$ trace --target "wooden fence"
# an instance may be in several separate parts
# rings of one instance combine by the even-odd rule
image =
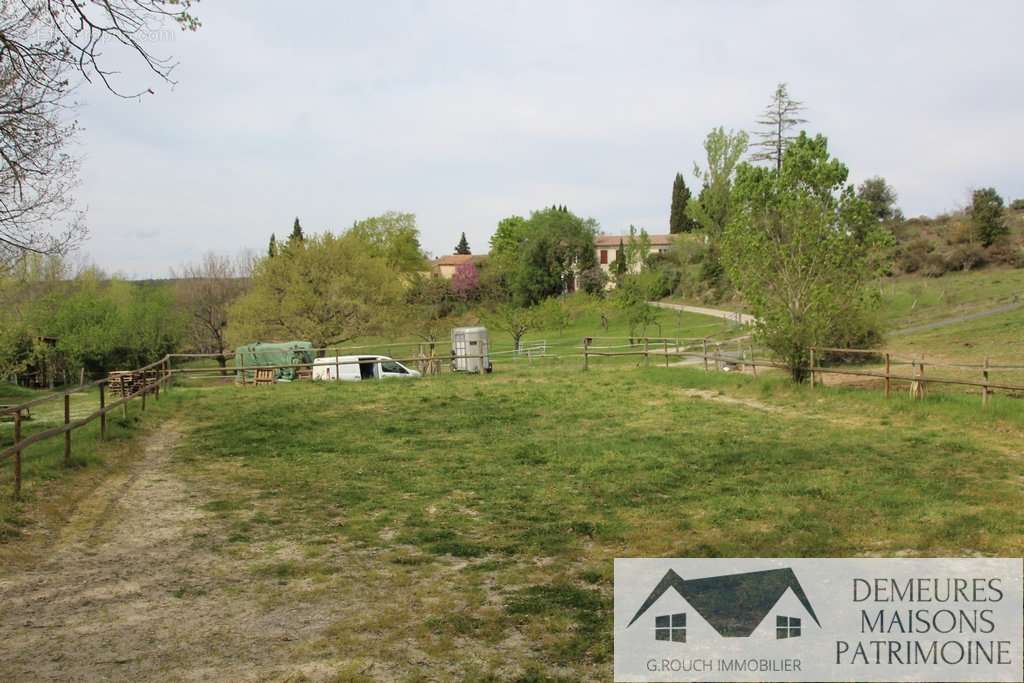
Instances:
[[[166,356],[160,360],[134,371],[146,379],[135,391],[112,402],[107,403],[107,389],[111,382],[110,377],[72,387],[17,405],[4,407],[0,414],[10,414],[13,418],[13,444],[0,451],[0,462],[12,457],[14,464],[14,497],[20,498],[22,483],[22,455],[24,450],[32,445],[51,438],[64,436],[64,464],[70,464],[72,445],[72,433],[98,419],[100,423],[100,440],[106,439],[107,413],[121,406],[126,415],[128,403],[135,399],[141,400],[141,410],[146,410],[146,396],[152,393],[158,401],[161,388],[167,386],[171,376],[169,369],[170,357]],[[22,420],[34,406],[63,398],[63,424],[22,437]],[[77,419],[71,419],[72,395],[98,386],[99,396],[99,408],[85,416]]]
[[[896,354],[892,351],[825,347],[811,347],[809,351],[809,364],[804,368],[808,373],[812,389],[824,384],[820,375],[828,374],[881,379],[884,396],[892,396],[893,382],[905,382],[910,384],[910,395],[914,398],[924,398],[928,384],[949,385],[978,388],[983,406],[988,404],[995,390],[1024,394],[1024,384],[994,381],[991,373],[1003,371],[1024,371],[1024,365],[999,363],[994,363],[988,358],[979,363],[928,363],[927,367],[976,371],[979,376],[976,380],[926,375],[926,361],[922,358],[905,361],[895,361]],[[648,366],[652,356],[662,359],[667,368],[672,358],[696,358],[707,372],[713,362],[715,368],[720,369],[724,366],[749,367],[756,377],[758,367],[780,369],[791,372],[792,368],[783,363],[756,358],[753,344],[743,344],[749,337],[723,341],[698,339],[642,338],[625,345],[596,346],[594,337],[585,337],[581,346],[584,370],[588,368],[590,357],[641,357]],[[837,367],[820,362],[828,354],[876,358],[885,365],[883,370],[855,369]],[[911,367],[911,374],[904,374],[893,370],[894,365]],[[608,350],[628,347],[628,351]],[[736,352],[728,351],[733,346]]]
[[[0,408],[0,413],[13,416],[13,444],[0,451],[0,463],[9,458],[14,460],[14,494],[16,498],[21,495],[23,451],[31,445],[60,436],[64,436],[64,461],[70,463],[73,432],[98,419],[100,423],[99,440],[106,439],[106,414],[120,406],[126,415],[128,402],[138,399],[145,411],[147,394],[153,394],[158,401],[161,390],[169,387],[173,377],[215,373],[222,378],[246,377],[246,372],[261,369],[310,368],[310,363],[194,368],[174,368],[174,359],[218,358],[218,354],[170,354],[157,361],[134,371],[146,380],[132,393],[108,404],[107,393],[112,384],[110,377],[72,387],[17,405]],[[880,379],[885,397],[892,395],[893,382],[909,382],[913,398],[924,398],[926,384],[945,384],[980,388],[982,405],[988,405],[995,390],[1024,394],[1024,385],[992,381],[990,373],[1008,370],[1024,370],[1024,365],[993,364],[987,359],[979,364],[928,364],[931,368],[940,367],[975,370],[980,374],[978,380],[926,376],[924,360],[895,361],[891,351],[816,347],[810,349],[808,371],[812,389],[822,383],[821,375],[831,374]],[[584,371],[588,369],[592,357],[636,357],[648,366],[653,358],[669,367],[673,359],[691,359],[705,370],[735,368],[742,370],[749,368],[756,377],[759,367],[792,371],[786,364],[757,357],[749,336],[720,341],[703,338],[609,338],[585,337],[578,349],[581,353],[567,354],[581,357]],[[63,424],[22,437],[22,418],[32,407],[58,399],[63,399]],[[821,363],[823,355],[828,353],[879,359],[884,365],[883,371],[831,367]],[[71,420],[71,401],[74,394],[95,387],[99,389],[99,408],[83,417]],[[484,359],[482,354],[457,356],[439,354],[428,358],[433,360]],[[424,355],[390,359],[402,363],[414,364],[424,360]],[[910,365],[911,375],[892,371],[894,365]],[[334,351],[337,356],[357,349],[350,347],[315,351]],[[334,365],[357,364],[358,361],[337,361]],[[511,351],[488,354],[494,356],[516,353]]]

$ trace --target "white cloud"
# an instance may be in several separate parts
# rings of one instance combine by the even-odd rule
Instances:
[[[262,251],[271,231],[286,233],[297,213],[308,230],[341,229],[356,219],[391,209],[417,212],[426,248],[447,253],[464,230],[476,251],[482,251],[498,219],[558,202],[597,219],[612,233],[634,224],[665,230],[671,181],[676,171],[690,172],[708,128],[752,126],[776,81],[784,80],[807,107],[808,129],[828,135],[833,151],[850,166],[854,180],[881,173],[896,186],[907,215],[942,211],[961,202],[967,187],[994,184],[1006,197],[1024,196],[1024,181],[1015,168],[1024,151],[1019,122],[1024,118],[1023,57],[1016,43],[1024,12],[1015,1],[973,6],[921,3],[664,3],[568,2],[566,3],[381,2],[370,5],[264,2],[199,4],[203,29],[154,46],[179,60],[178,84],[138,103],[117,100],[94,88],[84,88],[85,202],[93,235],[85,250],[103,267],[139,276],[158,275],[208,249]],[[137,63],[124,61],[125,80],[150,83]]]

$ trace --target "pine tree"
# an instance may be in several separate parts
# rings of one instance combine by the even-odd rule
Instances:
[[[469,245],[465,233],[463,232],[459,241],[455,249],[455,254],[463,255],[467,255],[471,254],[470,246]]]
[[[288,241],[298,241],[300,242],[304,240],[303,230],[300,224],[299,218],[297,216],[294,222],[292,231]]]
[[[752,146],[761,150],[752,153],[751,159],[755,161],[768,161],[773,163],[777,171],[781,170],[782,161],[785,149],[796,136],[789,133],[792,129],[802,123],[806,123],[806,119],[800,118],[799,114],[804,110],[803,103],[789,98],[786,83],[779,83],[772,97],[772,101],[766,109],[761,119],[756,122],[765,128],[755,134],[759,141]]]
[[[277,246],[276,237],[274,233],[270,237],[268,249],[268,257],[272,258],[276,256],[278,251]]]
[[[681,173],[677,173],[673,184],[670,214],[670,233],[675,234],[692,231],[694,227],[694,222],[687,216],[686,209],[691,197],[691,192],[687,186]]]

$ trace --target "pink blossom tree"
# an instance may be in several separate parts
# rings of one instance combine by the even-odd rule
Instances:
[[[478,269],[473,263],[469,262],[460,265],[456,268],[451,281],[452,289],[459,298],[463,300],[469,300],[475,297],[480,284],[480,278]]]

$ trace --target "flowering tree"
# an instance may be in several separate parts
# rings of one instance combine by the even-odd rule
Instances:
[[[458,297],[464,300],[469,300],[475,297],[480,284],[480,278],[478,269],[473,263],[469,262],[460,265],[456,268],[451,281],[452,288]]]

